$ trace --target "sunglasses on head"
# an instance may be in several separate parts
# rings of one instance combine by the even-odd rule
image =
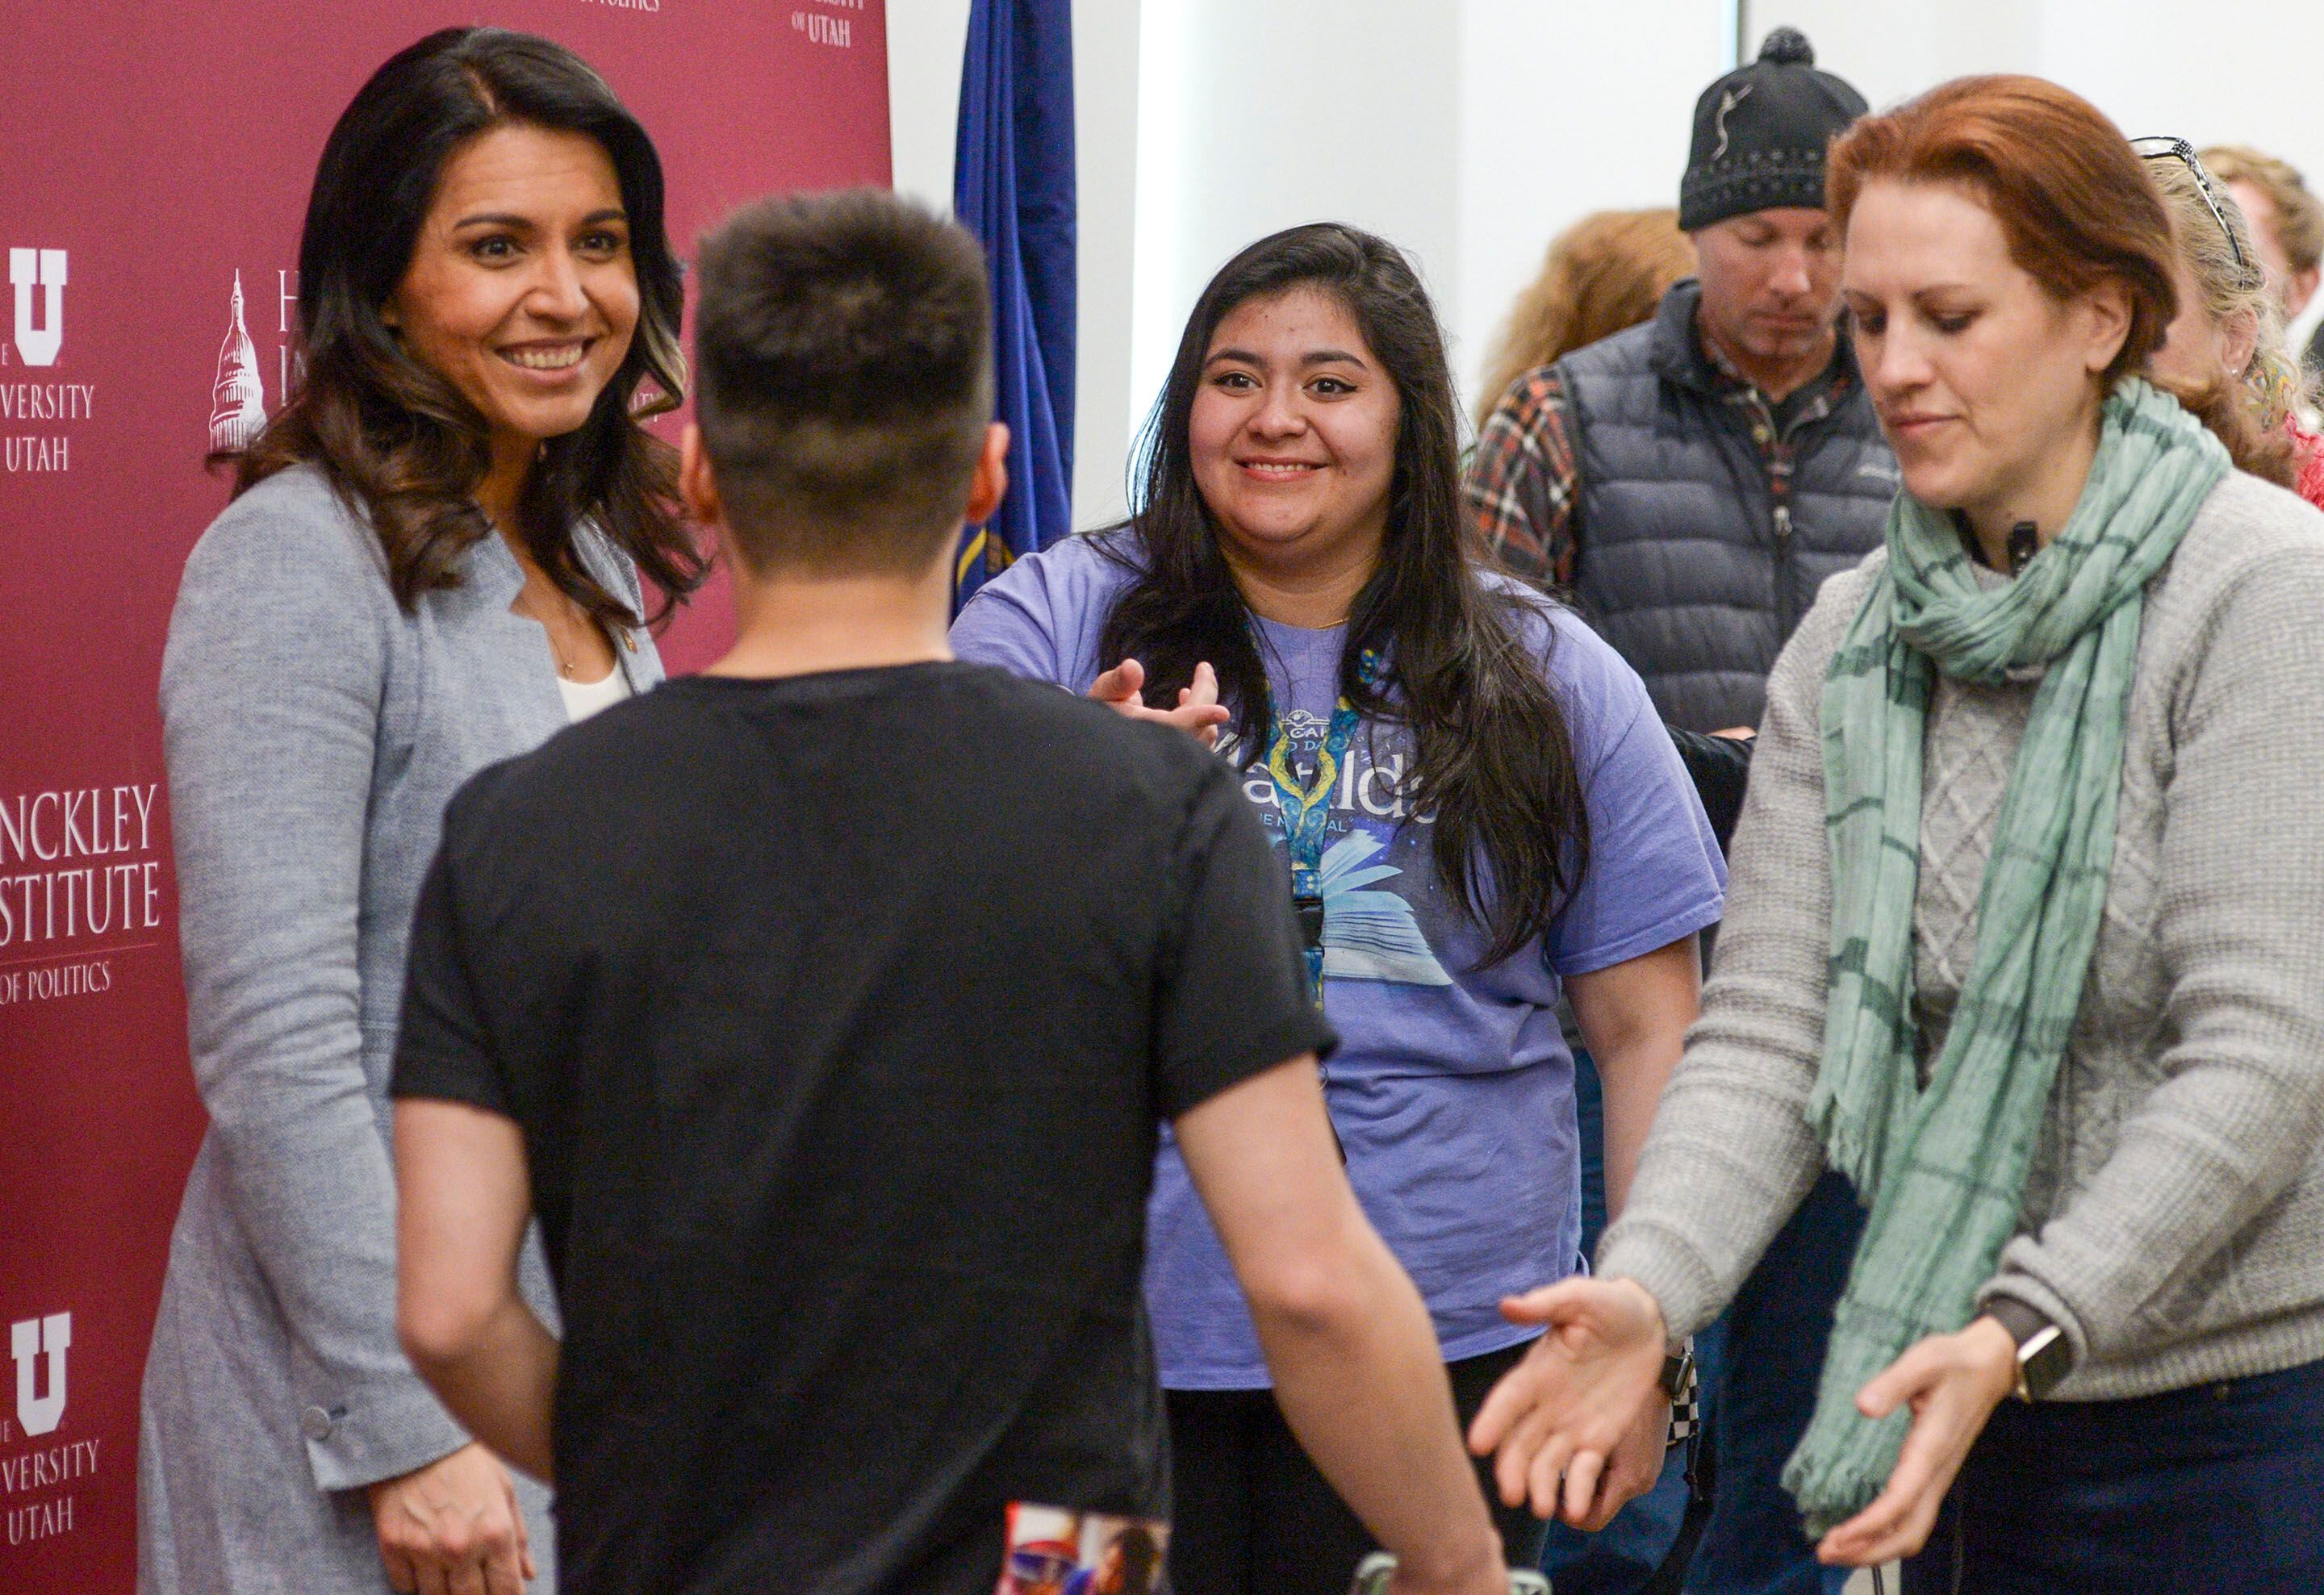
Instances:
[[[2243,254],[2235,229],[2228,221],[2211,177],[2200,160],[2197,150],[2183,138],[2156,135],[2130,140],[2133,151],[2145,160],[2175,159],[2183,163],[2196,182],[2200,194],[2227,242],[2238,270],[2247,272],[2254,269]]]

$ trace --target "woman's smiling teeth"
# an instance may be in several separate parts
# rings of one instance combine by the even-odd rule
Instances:
[[[541,371],[553,371],[567,369],[578,364],[584,357],[587,346],[586,340],[552,345],[538,345],[504,348],[499,351],[502,357],[521,367]]]
[[[1256,460],[1246,460],[1241,463],[1244,469],[1264,478],[1277,480],[1289,480],[1317,471],[1321,466],[1312,463]]]

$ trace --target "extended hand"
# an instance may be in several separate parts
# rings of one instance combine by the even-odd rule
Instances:
[[[1914,1412],[1912,1425],[1886,1489],[1867,1508],[1828,1532],[1818,1546],[1818,1557],[1829,1565],[1876,1565],[1916,1554],[1926,1543],[1943,1498],[1992,1412],[2015,1386],[2016,1347],[2008,1332],[1992,1317],[1979,1317],[1959,1333],[1925,1337],[1859,1391],[1856,1405],[1868,1418],[1883,1418],[1904,1403]]]
[[[1145,679],[1143,666],[1133,658],[1098,676],[1087,696],[1132,718],[1169,724],[1195,735],[1205,746],[1215,747],[1219,728],[1230,719],[1230,711],[1220,701],[1216,674],[1208,662],[1197,663],[1191,686],[1179,691],[1177,706],[1168,710],[1148,708],[1140,696]]]
[[[1476,1455],[1496,1454],[1495,1477],[1505,1505],[1528,1504],[1537,1517],[1559,1517],[1578,1526],[1607,1516],[1625,1499],[1651,1482],[1660,1466],[1658,1453],[1649,1472],[1638,1435],[1659,1427],[1665,1400],[1657,1382],[1665,1356],[1665,1328],[1659,1307],[1646,1290],[1633,1281],[1574,1278],[1502,1302],[1502,1314],[1515,1322],[1545,1323],[1548,1330],[1491,1391],[1471,1428],[1468,1443]]]
[[[537,1573],[509,1471],[483,1445],[472,1443],[410,1473],[370,1485],[368,1492],[390,1587],[407,1595],[523,1595],[524,1582]]]
[[[1572,1515],[1568,1502],[1561,1502],[1561,1516],[1572,1526],[1587,1534],[1602,1530],[1625,1504],[1651,1489],[1659,1478],[1669,1451],[1670,1406],[1666,1398],[1651,1399],[1606,1461],[1586,1510],[1578,1517]],[[1567,1470],[1569,1483],[1578,1478],[1588,1481],[1579,1457]]]

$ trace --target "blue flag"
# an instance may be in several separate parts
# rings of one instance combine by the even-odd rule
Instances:
[[[972,0],[956,143],[954,208],[957,217],[985,246],[993,300],[997,418],[1010,428],[1009,492],[990,523],[967,530],[956,566],[955,604],[1015,558],[1069,535],[1075,353],[1076,199],[1070,0]]]

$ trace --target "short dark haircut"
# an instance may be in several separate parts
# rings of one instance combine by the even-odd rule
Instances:
[[[687,379],[679,337],[683,276],[664,229],[664,174],[651,140],[603,78],[564,46],[526,33],[485,27],[442,29],[391,57],[357,92],[324,143],[300,249],[299,347],[305,380],[247,450],[212,456],[236,468],[236,493],[284,469],[309,461],[366,514],[383,549],[392,589],[407,610],[427,591],[456,586],[466,551],[494,530],[471,496],[491,463],[486,422],[446,378],[407,352],[381,313],[406,273],[446,164],[482,134],[512,124],[583,134],[604,148],[619,181],[641,300],[639,320],[627,355],[578,431],[547,440],[523,486],[515,531],[554,585],[595,616],[628,625],[641,619],[583,565],[573,539],[576,526],[592,521],[638,566],[659,598],[653,619],[700,583],[704,562],[677,512],[677,455],[641,422],[683,401]]]
[[[957,225],[883,190],[860,189],[761,200],[736,212],[703,242],[696,341],[698,423],[728,525],[752,569],[911,571],[926,566],[957,526],[993,409],[991,318],[984,260],[977,242]]]

